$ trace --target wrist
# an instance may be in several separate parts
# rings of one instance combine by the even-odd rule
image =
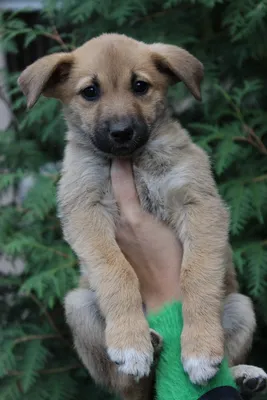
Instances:
[[[146,296],[142,297],[144,298],[144,302],[147,313],[153,313],[157,312],[163,308],[166,304],[170,304],[174,302],[180,301],[180,294],[178,290],[174,291],[171,295],[170,293],[162,294],[155,293],[155,295]]]

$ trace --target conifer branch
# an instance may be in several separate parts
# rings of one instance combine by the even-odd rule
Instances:
[[[24,393],[20,380],[17,380],[16,383],[18,389],[21,394],[23,394]]]
[[[52,329],[56,332],[58,336],[65,340],[62,336],[61,332],[59,330],[53,320],[46,308],[40,301],[33,293],[29,293],[29,296],[35,303],[45,315]]]
[[[55,254],[56,254],[62,257],[67,259],[71,257],[67,254],[55,249],[52,247],[47,246],[40,243],[33,242],[35,243],[31,245],[36,248],[41,248],[54,253]],[[23,211],[27,212],[24,210],[23,210]]]
[[[257,149],[259,149],[257,144],[254,143],[254,141],[247,137],[239,136],[241,137],[237,136],[239,137],[234,137],[233,140],[235,141],[244,142],[248,143]]]
[[[256,134],[253,130],[253,129],[249,127],[246,125],[244,125],[244,130],[249,133],[249,136],[242,136],[234,137],[233,140],[236,141],[241,141],[246,142],[253,146],[254,147],[260,152],[265,155],[267,155],[267,149],[263,142],[261,140]]]
[[[66,51],[67,51],[72,47],[66,43],[63,39],[59,32],[55,23],[54,17],[53,13],[49,15],[48,14],[50,22],[52,26],[52,33],[44,33],[45,36],[55,41]],[[75,48],[71,49],[74,50],[74,49]]]
[[[244,125],[244,129],[246,133],[247,131],[249,135],[249,138],[253,138],[255,142],[254,142],[258,147],[258,148],[263,154],[267,155],[267,149],[263,142],[262,141],[256,134],[252,128],[247,125]]]
[[[73,350],[73,346],[66,340],[60,331],[57,327],[53,319],[49,313],[46,308],[33,293],[30,293],[29,295],[35,303],[45,315],[47,319],[47,320],[51,327],[57,334],[57,335],[61,340],[63,342],[72,350]]]
[[[43,374],[45,375],[50,374],[54,374],[66,372],[77,369],[82,368],[84,367],[80,364],[78,363],[76,364],[70,365],[68,366],[55,368],[45,369],[41,369],[37,371],[39,374]],[[24,375],[23,371],[15,370],[9,370],[7,373],[8,376],[22,376]]]
[[[181,8],[181,6],[180,4],[174,7],[168,8],[167,8],[163,10],[157,11],[143,17],[141,17],[134,21],[133,25],[137,24],[135,23],[146,22],[155,18],[158,18],[164,16],[169,13],[174,11],[176,9]]]
[[[52,33],[45,32],[43,35],[55,41],[61,45],[63,49],[68,50],[68,46],[64,41],[60,35],[56,27],[57,26],[53,26],[53,30]]]
[[[60,338],[62,337],[58,334],[44,334],[42,335],[30,335],[24,336],[20,338],[15,339],[13,343],[16,345],[17,344],[29,341],[36,340],[42,340],[56,338]]]
[[[118,25],[118,30],[147,42],[156,41],[184,46],[204,63],[206,79],[205,106],[182,110],[179,116],[184,126],[195,120],[195,128],[200,131],[193,139],[213,157],[215,177],[221,192],[231,211],[231,234],[234,240],[234,258],[245,293],[264,305],[267,294],[267,238],[263,225],[267,220],[267,173],[265,160],[267,155],[266,128],[267,117],[264,91],[267,81],[265,66],[266,47],[261,39],[267,35],[267,9],[256,7],[252,2],[241,0],[225,2],[218,7],[218,1],[206,0],[186,2],[165,0],[161,3],[149,0],[106,2],[84,2],[73,0],[69,2],[48,2],[41,12],[25,18],[25,13],[7,13],[3,19],[3,50],[9,52],[8,59],[12,71],[9,77],[12,87],[0,91],[0,96],[12,114],[8,121],[11,125],[5,134],[0,135],[0,161],[4,171],[13,171],[0,179],[1,188],[14,185],[16,200],[0,209],[0,244],[3,253],[14,260],[22,258],[26,267],[20,276],[3,276],[0,284],[8,298],[7,306],[3,310],[3,345],[0,369],[3,373],[0,398],[5,400],[25,398],[33,400],[46,399],[62,400],[75,399],[84,400],[88,398],[87,380],[80,374],[83,370],[64,323],[63,307],[58,307],[65,294],[77,284],[76,257],[64,242],[56,211],[56,184],[58,180],[57,163],[62,161],[65,126],[56,101],[41,99],[30,112],[24,112],[25,97],[16,88],[14,71],[53,51],[68,52],[88,39],[105,31],[110,32]],[[264,323],[267,319],[267,311],[261,307],[263,330],[259,332],[259,350],[264,349]],[[208,88],[216,82],[223,82],[218,86],[223,98]],[[90,385],[90,397],[104,397],[94,387]],[[21,285],[20,293],[30,294],[27,302],[16,293]],[[33,186],[28,190],[27,176],[34,176]],[[174,101],[187,101],[182,90]],[[9,327],[5,322],[10,320],[14,323]],[[172,24],[174,15],[178,24]],[[263,350],[261,363],[265,363]]]
[[[265,174],[254,178],[253,179],[252,181],[255,182],[261,182],[265,180],[267,180],[267,174]]]

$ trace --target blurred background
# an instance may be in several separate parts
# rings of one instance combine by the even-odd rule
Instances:
[[[231,211],[231,239],[241,291],[253,298],[258,320],[258,327],[249,362],[267,369],[267,229],[265,224],[267,215],[267,0],[84,0],[40,1],[0,0],[0,268],[0,400],[94,400],[107,399],[108,395],[96,388],[81,365],[73,349],[71,339],[63,318],[62,301],[66,292],[77,284],[78,270],[77,260],[68,246],[64,243],[56,213],[56,188],[63,154],[65,125],[59,105],[55,100],[41,98],[31,111],[27,111],[25,100],[17,86],[16,80],[21,70],[41,56],[54,52],[72,50],[90,38],[103,32],[120,32],[148,42],[160,41],[185,47],[204,63],[203,103],[196,102],[182,84],[175,85],[169,95],[175,114],[192,134],[193,140],[205,149],[210,155],[214,172],[220,191]]]

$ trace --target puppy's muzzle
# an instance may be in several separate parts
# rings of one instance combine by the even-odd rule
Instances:
[[[148,128],[143,118],[127,117],[119,118],[106,121],[101,127],[99,127],[94,136],[93,141],[96,147],[103,152],[115,156],[129,156],[146,143],[149,137]]]

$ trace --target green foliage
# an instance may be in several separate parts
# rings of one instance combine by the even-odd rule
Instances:
[[[267,1],[243,0],[228,1],[224,0],[106,0],[81,2],[77,0],[46,0],[39,19],[35,24],[25,22],[21,13],[3,13],[0,20],[2,45],[7,52],[19,55],[37,43],[40,38],[50,39],[49,52],[72,50],[88,39],[103,32],[120,32],[148,42],[162,41],[185,47],[205,64],[205,79],[203,85],[203,100],[201,104],[195,102],[181,83],[170,91],[170,99],[183,125],[190,129],[194,140],[208,152],[220,191],[231,212],[230,233],[241,290],[252,297],[258,314],[259,327],[250,361],[266,368],[267,334],[267,233],[266,229],[267,205],[267,77],[266,73],[267,55]],[[31,111],[26,111],[26,102],[16,84],[18,73],[7,74],[13,117],[10,127],[4,132],[0,132],[0,194],[11,187],[17,192],[26,178],[30,188],[12,203],[0,208],[0,252],[13,261],[20,259],[26,264],[22,274],[0,276],[1,297],[4,301],[0,309],[0,341],[1,345],[0,364],[0,400],[64,400],[85,399],[96,400],[107,399],[108,395],[94,385],[81,365],[72,346],[63,315],[62,302],[66,293],[77,284],[78,271],[76,258],[63,239],[56,213],[56,188],[63,151],[65,126],[58,103],[54,100],[41,98]]]
[[[21,380],[22,388],[26,393],[34,383],[38,375],[37,370],[42,368],[45,363],[47,354],[47,350],[42,346],[41,341],[36,340],[32,340],[27,347],[23,357],[23,361],[21,367],[23,374]]]

